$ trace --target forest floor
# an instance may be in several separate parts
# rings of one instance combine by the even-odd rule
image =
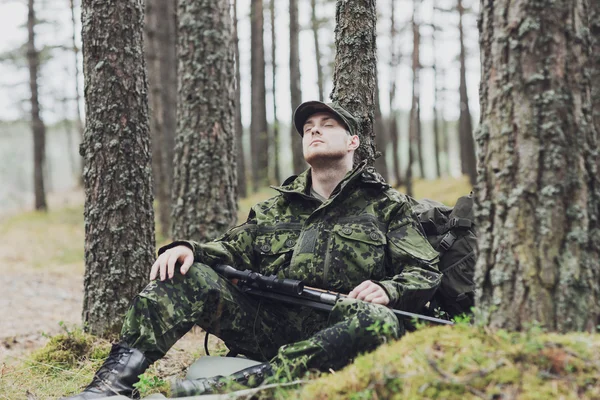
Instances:
[[[0,287],[2,291],[0,298],[0,386],[10,378],[11,371],[29,362],[33,350],[41,348],[56,334],[73,331],[80,324],[83,295],[84,252],[83,194],[80,190],[48,196],[49,213],[28,211],[7,215],[0,215]],[[160,367],[164,370],[181,371],[203,352],[204,333],[199,329],[193,329],[169,354],[170,358]],[[415,184],[416,199],[427,197],[452,205],[459,196],[469,193],[468,183],[464,180],[422,181]],[[241,201],[238,220],[244,221],[251,205],[276,193],[272,190],[264,189]],[[213,336],[209,346],[218,354],[226,349]],[[14,384],[27,390],[27,381]],[[21,398],[8,396],[4,393],[0,393],[0,398]],[[157,238],[157,244],[165,241]]]

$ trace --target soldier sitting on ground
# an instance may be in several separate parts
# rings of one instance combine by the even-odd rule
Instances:
[[[406,197],[389,186],[375,170],[364,162],[353,168],[353,155],[359,144],[356,119],[338,104],[310,101],[300,105],[294,113],[294,125],[302,137],[304,158],[311,168],[301,174],[287,179],[282,186],[275,188],[280,194],[254,206],[246,222],[230,230],[217,240],[202,244],[190,241],[177,241],[160,249],[150,274],[151,283],[134,299],[124,321],[120,343],[114,345],[108,358],[83,393],[67,398],[73,400],[95,399],[116,394],[132,396],[137,378],[195,325],[222,339],[228,348],[262,363],[228,377],[243,384],[258,384],[274,372],[285,368],[290,377],[299,377],[309,370],[327,371],[340,369],[361,353],[373,350],[387,340],[396,339],[404,334],[404,327],[389,307],[410,311],[420,311],[433,295],[442,278],[437,268],[438,254],[426,239]],[[348,294],[337,302],[331,312],[255,298],[241,292],[233,283],[216,273],[210,266],[229,264],[240,270],[250,269],[262,274],[301,280],[307,285]],[[196,395],[213,391],[222,378],[174,381],[171,385],[172,396]],[[386,329],[367,329],[378,324]]]

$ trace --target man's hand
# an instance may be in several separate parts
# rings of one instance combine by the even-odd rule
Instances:
[[[194,261],[194,255],[191,249],[186,246],[180,245],[167,250],[158,257],[151,269],[150,280],[155,280],[160,270],[160,280],[163,281],[166,279],[168,271],[168,278],[171,279],[174,275],[175,266],[177,262],[181,263],[180,272],[184,276]]]
[[[348,295],[349,298],[354,298],[375,304],[388,305],[390,300],[387,294],[383,288],[377,284],[369,280],[363,282],[351,291]]]

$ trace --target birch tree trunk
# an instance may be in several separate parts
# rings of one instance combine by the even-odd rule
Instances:
[[[335,36],[336,52],[331,100],[338,102],[357,118],[359,127],[360,146],[355,153],[355,163],[365,160],[371,165],[374,163],[375,151],[374,139],[375,135],[373,128],[375,109],[376,61],[376,14],[375,0],[338,0],[336,4],[336,21]]]
[[[498,0],[493,3],[481,2],[480,44],[483,65],[480,95],[482,113],[477,138],[480,146],[479,159],[481,170],[477,186],[477,199],[480,253],[476,270],[477,306],[482,309],[490,327],[521,329],[534,320],[552,331],[597,330],[600,314],[599,290],[600,282],[600,181],[598,177],[598,136],[592,123],[590,78],[584,71],[591,55],[590,32],[586,23],[590,3],[586,0]]]
[[[85,218],[85,262],[83,320],[85,329],[96,335],[107,336],[118,332],[130,301],[147,283],[149,269],[154,260],[154,222],[147,92],[146,69],[143,53],[143,2],[139,0],[106,1],[84,0],[82,4],[82,27],[86,114],[87,118],[84,139],[80,151],[84,158]]]

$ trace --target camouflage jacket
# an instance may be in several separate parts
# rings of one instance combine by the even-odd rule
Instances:
[[[185,244],[193,249],[196,261],[211,265],[222,263],[231,265],[240,270],[249,269],[265,275],[277,275],[281,278],[302,279],[306,285],[347,293],[362,282],[369,279],[384,287],[389,297],[391,306],[408,311],[420,310],[433,295],[441,280],[437,267],[438,255],[426,239],[406,197],[390,187],[376,171],[363,163],[348,174],[324,203],[308,195],[311,184],[310,169],[279,187],[273,187],[279,194],[252,207],[247,222],[231,229],[218,239],[204,244],[193,242],[175,242],[162,248],[159,253],[178,244]]]

